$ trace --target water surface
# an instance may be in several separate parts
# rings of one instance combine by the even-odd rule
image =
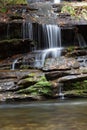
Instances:
[[[27,103],[9,104],[0,104],[0,130],[86,130],[87,128],[87,100],[56,100],[51,101],[47,101],[39,102]]]

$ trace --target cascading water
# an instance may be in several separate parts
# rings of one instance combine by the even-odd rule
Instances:
[[[35,63],[35,67],[39,67],[39,66],[41,62],[41,66],[42,68],[46,59],[46,58],[53,57],[51,58],[56,58],[60,56],[61,54],[61,48],[62,50],[61,45],[61,31],[60,27],[59,27],[56,25],[42,25],[43,32],[43,36],[45,43],[44,43],[47,49],[42,50],[41,53],[38,54],[42,56],[36,56],[35,60],[36,62]],[[37,63],[38,62],[40,63]]]
[[[12,70],[15,70],[15,66],[18,60],[19,59],[15,59],[12,64]]]
[[[43,25],[44,36],[46,40],[46,44],[48,45],[48,48],[54,48],[59,47],[57,48],[61,47],[61,31],[60,27],[59,27],[56,25]]]
[[[61,82],[60,84],[58,94],[60,98],[60,99],[64,99],[64,95],[62,91],[63,91],[63,86],[62,88],[63,84]]]
[[[51,57],[52,58],[56,58],[60,56],[61,54],[61,31],[60,27],[59,27],[56,25],[41,25],[39,26],[38,24],[37,28],[34,28],[32,23],[29,23],[24,21],[23,24],[22,31],[23,29],[23,39],[27,39],[26,38],[37,41],[40,45],[37,46],[37,49],[37,50],[35,50],[31,53],[34,53],[35,59],[35,61],[34,66],[37,67],[43,67],[44,63],[46,59],[47,58]],[[34,33],[33,28],[37,33],[35,36]],[[43,48],[45,49],[42,50],[42,48]],[[39,51],[38,48],[39,48],[40,48]]]

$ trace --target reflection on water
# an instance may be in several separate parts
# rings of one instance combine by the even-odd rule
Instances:
[[[15,104],[16,105],[10,104],[1,104],[0,107],[0,130],[86,130],[87,128],[87,100],[77,100],[73,101],[65,100],[57,101],[53,100],[55,101],[44,102],[40,102]]]

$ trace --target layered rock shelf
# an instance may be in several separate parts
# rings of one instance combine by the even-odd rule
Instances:
[[[56,61],[54,65],[53,63],[55,62],[50,62],[50,67],[48,63],[48,61],[54,59],[47,59],[47,61],[42,69],[43,70],[33,69],[20,69],[20,68],[17,70],[1,70],[0,73],[0,102],[7,102],[12,101],[10,102],[17,101],[26,101],[39,100],[43,100],[52,99],[60,97],[58,91],[60,88],[62,83],[62,93],[63,93],[65,97],[87,97],[87,92],[86,94],[87,88],[86,90],[87,82],[87,62],[85,62],[85,66],[81,66],[80,62],[76,59],[78,58],[62,57],[61,55],[60,59],[58,59]],[[87,56],[84,56],[85,61],[87,57]],[[59,60],[62,59],[65,59],[63,60]],[[82,84],[81,85],[81,86],[78,85]],[[61,61],[61,63],[59,62]],[[47,65],[49,66],[46,66]]]
[[[0,12],[0,103],[3,102],[27,101],[46,100],[50,99],[61,98],[61,96],[69,98],[82,97],[87,97],[87,36],[86,38],[87,30],[86,32],[87,24],[87,3],[85,2],[79,3],[81,2],[63,2],[56,4],[51,1],[39,2],[33,2],[33,1],[25,5],[7,5],[7,12]],[[83,37],[79,34],[80,38],[75,39],[76,33],[75,31],[79,31],[80,29],[80,33],[83,33]],[[47,50],[49,50],[48,52],[47,54]],[[83,27],[84,24],[84,29]]]

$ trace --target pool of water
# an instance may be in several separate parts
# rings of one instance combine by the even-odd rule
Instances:
[[[0,104],[0,130],[86,130],[87,128],[87,100],[55,100],[51,101],[35,102],[29,103],[25,103],[7,104]]]

